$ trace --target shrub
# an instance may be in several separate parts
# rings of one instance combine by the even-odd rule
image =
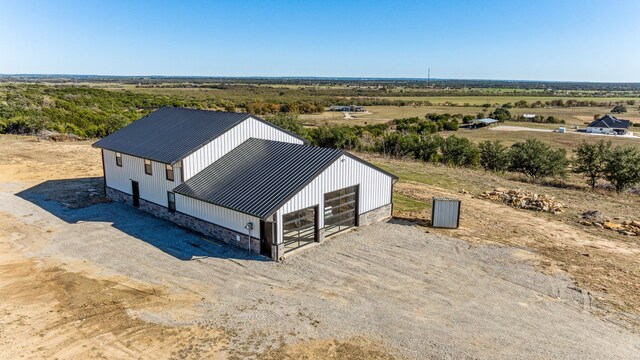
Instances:
[[[527,141],[513,144],[509,151],[510,161],[509,170],[522,173],[529,177],[534,181],[548,177],[565,176],[568,162],[566,158],[566,151],[563,149],[552,150],[549,145],[535,139],[527,139]]]
[[[459,127],[459,124],[457,120],[455,119],[452,120],[447,122],[446,121],[443,125],[444,130],[451,131],[457,131]]]
[[[580,174],[587,178],[587,183],[594,189],[598,180],[604,176],[606,166],[611,150],[611,141],[605,142],[603,139],[594,144],[590,144],[583,141],[578,147],[576,151],[576,157],[573,162],[574,166],[573,171]]]
[[[488,116],[502,122],[509,120],[512,118],[510,111],[506,108],[500,107],[502,108],[497,108]]]
[[[435,162],[439,161],[439,150],[442,144],[443,140],[442,136],[436,135],[422,135],[419,139],[416,145],[414,153],[414,157],[419,160],[427,162]]]
[[[506,171],[509,166],[509,155],[506,147],[504,147],[498,139],[494,141],[484,141],[479,144],[480,160],[481,166],[486,170],[500,172]]]
[[[441,153],[442,154],[441,161],[442,162],[449,165],[460,166],[476,166],[479,161],[479,152],[477,146],[469,141],[467,138],[462,137],[450,136],[443,140],[440,147]]]
[[[278,114],[265,118],[267,120],[275,125],[293,133],[306,138],[308,135],[307,131],[299,120],[297,115],[287,114]]]
[[[613,113],[625,113],[627,112],[627,108],[625,106],[621,105],[617,105],[610,111]]]
[[[640,183],[640,153],[636,147],[623,147],[617,146],[608,153],[606,164],[604,170],[604,176],[615,188],[618,193],[619,193],[639,183]]]

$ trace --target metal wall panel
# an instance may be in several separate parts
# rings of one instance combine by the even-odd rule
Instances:
[[[166,181],[165,164],[152,161],[152,175],[147,175],[144,171],[144,159],[124,154],[122,154],[122,167],[118,167],[116,164],[115,152],[108,150],[103,151],[106,181],[106,185],[112,188],[131,195],[132,193],[131,180],[139,182],[140,198],[166,207],[168,202],[167,195],[167,191],[172,191],[172,189],[181,183],[180,174],[180,169],[174,166],[174,181]]]
[[[432,226],[442,228],[458,228],[459,224],[460,200],[454,199],[436,198],[434,196],[432,206]]]
[[[183,161],[185,181],[216,161],[230,151],[250,138],[254,138],[292,143],[297,144],[303,144],[303,141],[287,133],[253,118],[248,118],[208,144],[186,157]]]
[[[260,219],[255,217],[231,210],[198,200],[178,194],[176,194],[176,210],[179,212],[219,225],[243,234],[249,234],[245,227],[248,222],[252,222],[254,228],[250,235],[255,238],[260,238]]]
[[[392,178],[385,174],[373,168],[346,155],[343,155],[306,186],[277,211],[278,223],[281,223],[282,215],[297,210],[302,209],[319,204],[320,211],[318,228],[324,228],[324,194],[329,192],[356,185],[360,185],[359,190],[358,209],[361,214],[391,203]],[[278,243],[282,242],[282,230],[280,226],[278,237]]]

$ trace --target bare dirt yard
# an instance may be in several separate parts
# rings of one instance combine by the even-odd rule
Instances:
[[[329,240],[278,263],[231,248],[121,204],[103,200],[100,155],[85,142],[69,143],[38,142],[27,137],[0,136],[0,358],[88,358],[195,359],[199,358],[260,359],[424,359],[492,359],[499,358],[640,359],[640,336],[633,323],[636,303],[626,295],[638,288],[637,268],[638,244],[581,228],[567,220],[553,222],[547,217],[483,200],[442,187],[422,183],[409,176],[397,185],[397,199],[405,199],[404,209],[391,221],[364,227]],[[435,230],[422,226],[421,217],[427,210],[419,199],[455,193],[464,197],[463,226],[458,230]],[[587,266],[595,257],[628,274],[606,272],[617,279],[598,278],[611,289],[606,292],[582,278],[575,268]],[[583,262],[561,262],[555,254],[572,253],[577,248],[588,250]],[[405,206],[413,200],[414,210]]]

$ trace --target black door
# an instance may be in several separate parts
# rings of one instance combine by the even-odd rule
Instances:
[[[140,198],[139,193],[139,185],[137,181],[131,181],[132,186],[133,206],[135,207],[139,207],[139,202]]]
[[[272,245],[274,241],[276,232],[275,233],[276,228],[276,224],[273,222],[268,222],[261,220],[260,223],[261,240],[261,244],[260,251],[261,255],[266,256],[272,259]]]

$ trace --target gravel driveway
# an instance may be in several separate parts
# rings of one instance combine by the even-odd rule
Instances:
[[[100,270],[99,276],[119,276],[161,287],[172,293],[196,293],[200,299],[194,306],[176,311],[153,309],[131,311],[131,315],[145,320],[169,325],[212,324],[235,334],[230,345],[259,352],[272,345],[318,339],[364,337],[384,344],[392,354],[410,358],[538,359],[543,358],[587,359],[640,359],[640,337],[592,314],[590,297],[562,275],[543,275],[529,264],[527,251],[504,247],[471,245],[460,240],[432,235],[409,223],[396,222],[378,223],[335,237],[276,264],[214,242],[205,241],[195,234],[121,204],[103,203],[80,209],[69,209],[35,191],[14,195],[8,190],[0,194],[0,211],[11,215],[15,221],[39,231],[37,239],[15,236],[22,247],[31,248],[38,241],[38,249],[26,255],[37,258],[55,258],[67,263],[87,261]]]

